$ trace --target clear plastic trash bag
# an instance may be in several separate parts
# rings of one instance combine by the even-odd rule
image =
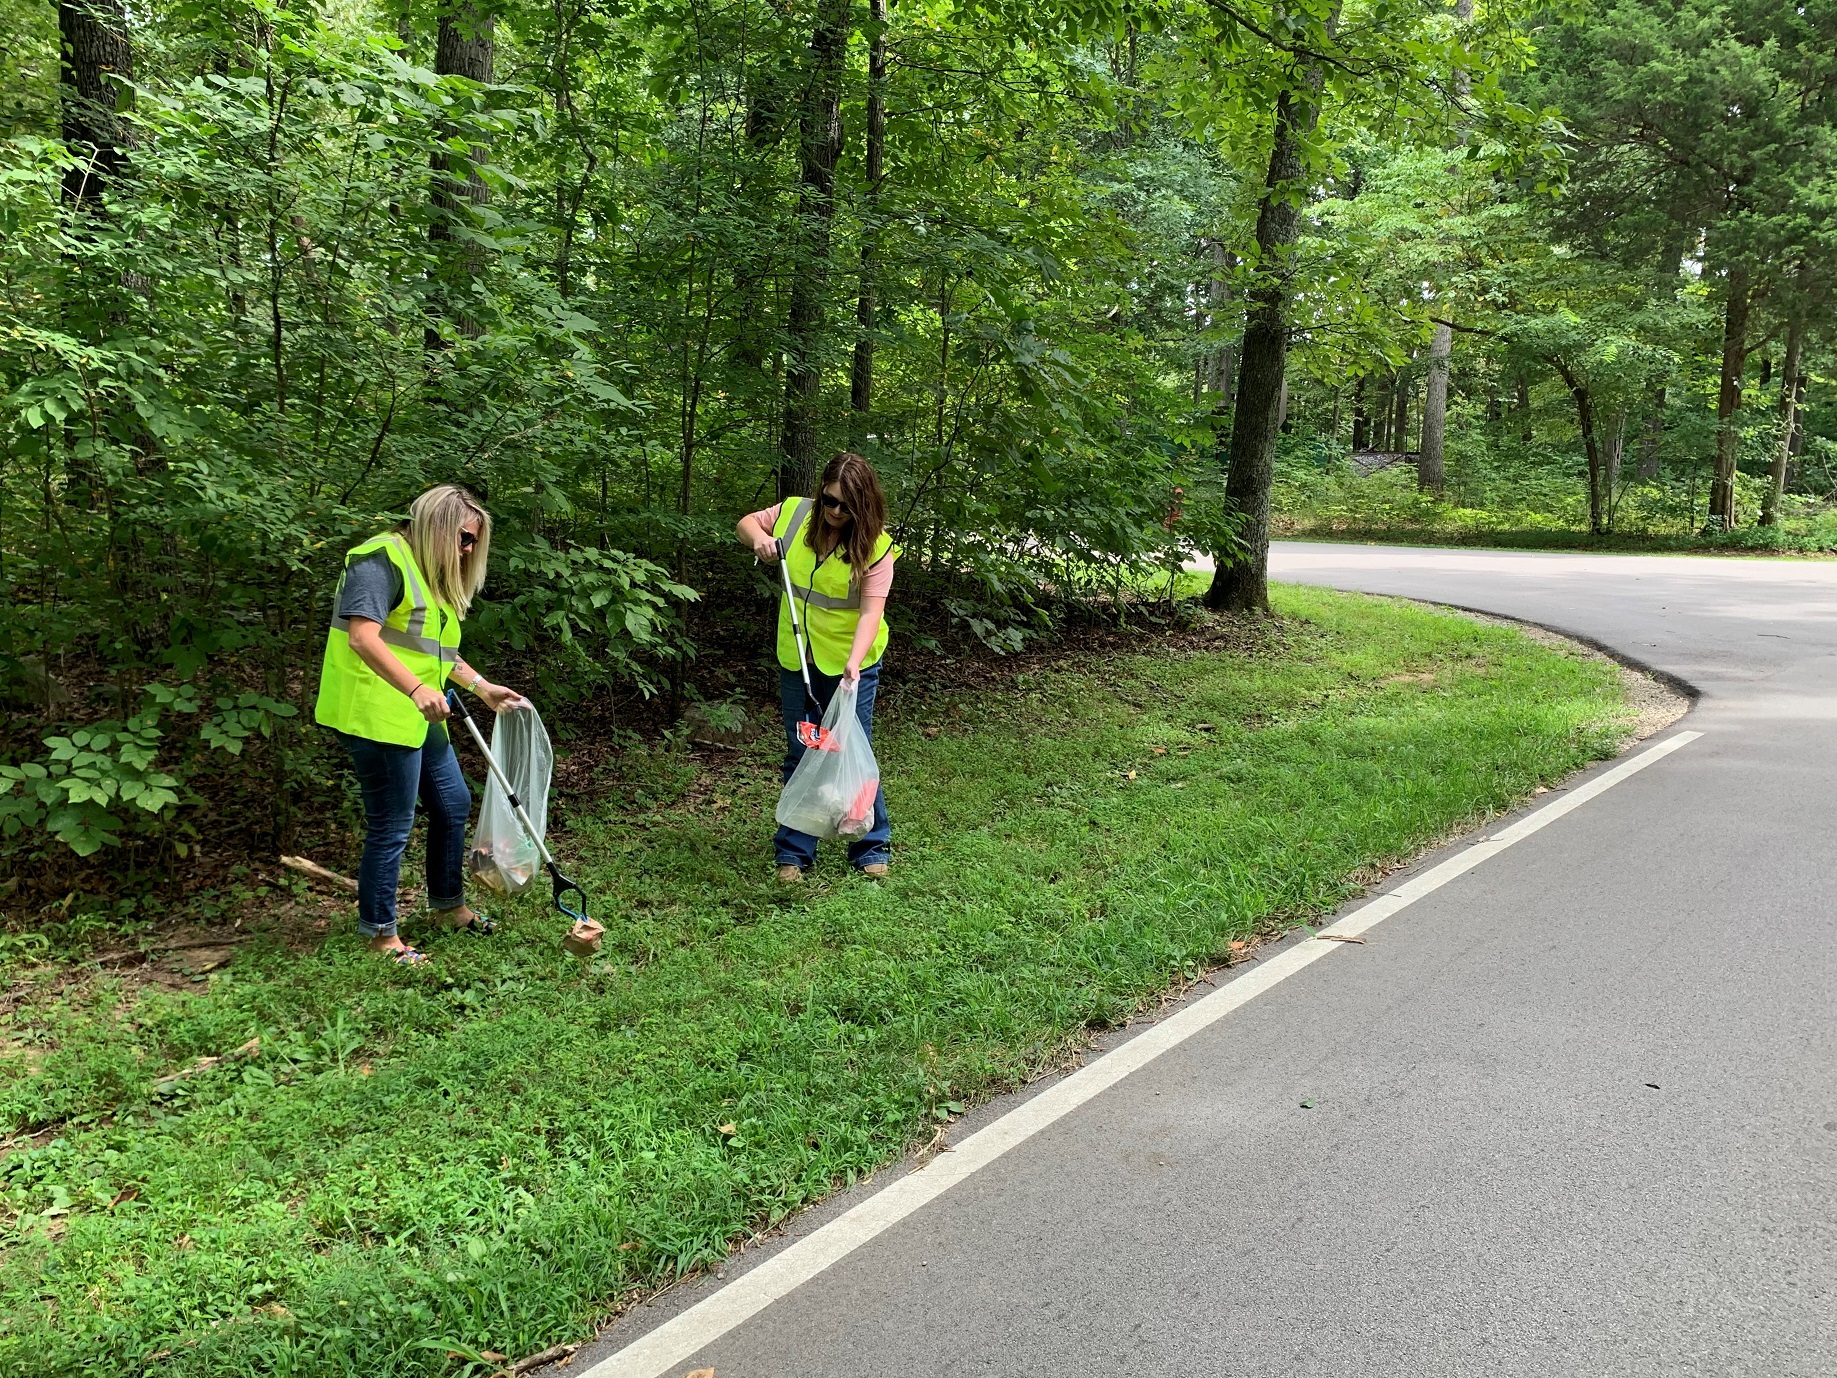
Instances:
[[[527,888],[541,865],[536,842],[527,833],[494,775],[488,779],[467,860],[468,873],[493,893],[509,899]],[[553,764],[552,746],[534,707],[514,707],[497,714],[491,738],[491,750],[522,803],[538,836],[546,836],[546,811]]]
[[[785,786],[775,811],[778,823],[823,840],[860,837],[871,828],[879,785],[878,765],[857,713],[858,684],[845,682],[838,687],[824,715],[819,745],[808,746]]]

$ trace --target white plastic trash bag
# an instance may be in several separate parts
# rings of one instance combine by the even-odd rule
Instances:
[[[524,828],[495,776],[489,776],[467,861],[470,874],[492,892],[508,899],[526,888],[541,865],[537,845]],[[553,764],[552,746],[534,707],[513,707],[497,714],[491,738],[491,750],[518,797],[539,837],[546,835],[546,809]]]
[[[845,682],[838,687],[824,715],[818,746],[808,746],[784,788],[776,810],[777,823],[824,840],[860,837],[871,828],[879,785],[878,765],[857,713],[858,683]]]

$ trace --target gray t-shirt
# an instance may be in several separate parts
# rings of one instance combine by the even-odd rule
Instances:
[[[402,600],[404,587],[402,575],[386,551],[378,550],[348,564],[337,602],[336,615],[340,617],[363,617],[379,623],[385,622],[389,614]]]
[[[390,613],[403,600],[404,584],[401,573],[385,551],[378,550],[349,564],[337,597],[336,615],[340,617],[361,617],[384,624]],[[437,746],[449,740],[444,724],[430,724],[425,746]]]

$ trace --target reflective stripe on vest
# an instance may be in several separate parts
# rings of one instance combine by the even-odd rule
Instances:
[[[456,663],[458,658],[458,648],[444,645],[435,638],[420,636],[382,626],[378,632],[378,639],[389,645],[436,657],[448,663]],[[331,627],[349,634],[351,628],[349,619],[335,616],[331,620]]]
[[[847,563],[847,550],[840,547],[819,561],[805,534],[814,505],[810,497],[786,501],[772,530],[801,616],[810,658],[819,672],[829,675],[840,674],[849,658],[862,613],[861,574]],[[781,592],[777,648],[780,667],[794,671],[798,665],[798,649],[791,628],[787,596]],[[864,668],[880,661],[890,634],[884,617],[862,663]],[[876,543],[874,564],[898,554],[890,534],[882,532]]]
[[[383,625],[379,629],[379,639],[386,644],[432,656],[448,663],[457,663],[458,647],[444,645],[438,637],[429,637],[424,634],[430,601],[410,547],[399,533],[391,533],[382,539],[395,547],[404,558],[398,567],[404,576],[405,592],[411,603],[410,612],[404,629],[400,630]],[[330,626],[349,635],[351,621],[334,613]]]
[[[365,664],[350,645],[351,620],[336,615],[337,594],[328,630],[314,720],[349,735],[397,745],[420,746],[427,738],[428,724],[412,701]],[[402,593],[377,630],[380,641],[391,647],[406,669],[425,686],[440,692],[457,660],[462,627],[455,611],[434,601],[410,547],[401,533],[389,533],[364,542],[346,553],[346,571],[354,560],[382,552],[401,578]],[[427,636],[430,610],[437,616],[438,635]],[[345,576],[341,574],[338,588],[342,592]]]
[[[805,606],[834,610],[858,610],[861,604],[860,583],[851,573],[849,592],[846,597],[838,598],[792,582],[793,593]],[[799,497],[795,502],[789,525],[783,537],[779,539],[779,553],[782,560],[795,541],[812,508],[811,499]]]

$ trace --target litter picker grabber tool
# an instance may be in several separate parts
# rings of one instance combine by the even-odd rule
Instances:
[[[787,540],[780,536],[776,541],[778,552],[778,561],[793,632],[805,694],[804,718],[797,725],[798,741],[807,748],[826,750],[832,747],[821,725],[823,709],[816,701],[810,678],[804,628],[797,611],[797,602],[791,581],[786,556]]]
[[[575,955],[588,956],[600,950],[603,927],[588,917],[588,901],[583,889],[562,873],[547,847],[543,837],[533,824],[525,807],[487,743],[479,727],[457,690],[449,689],[446,697],[451,711],[464,721],[491,774],[504,794],[551,876],[554,908],[574,921],[569,933],[563,940],[564,948]],[[565,897],[569,892],[578,897],[578,907],[568,903]]]

